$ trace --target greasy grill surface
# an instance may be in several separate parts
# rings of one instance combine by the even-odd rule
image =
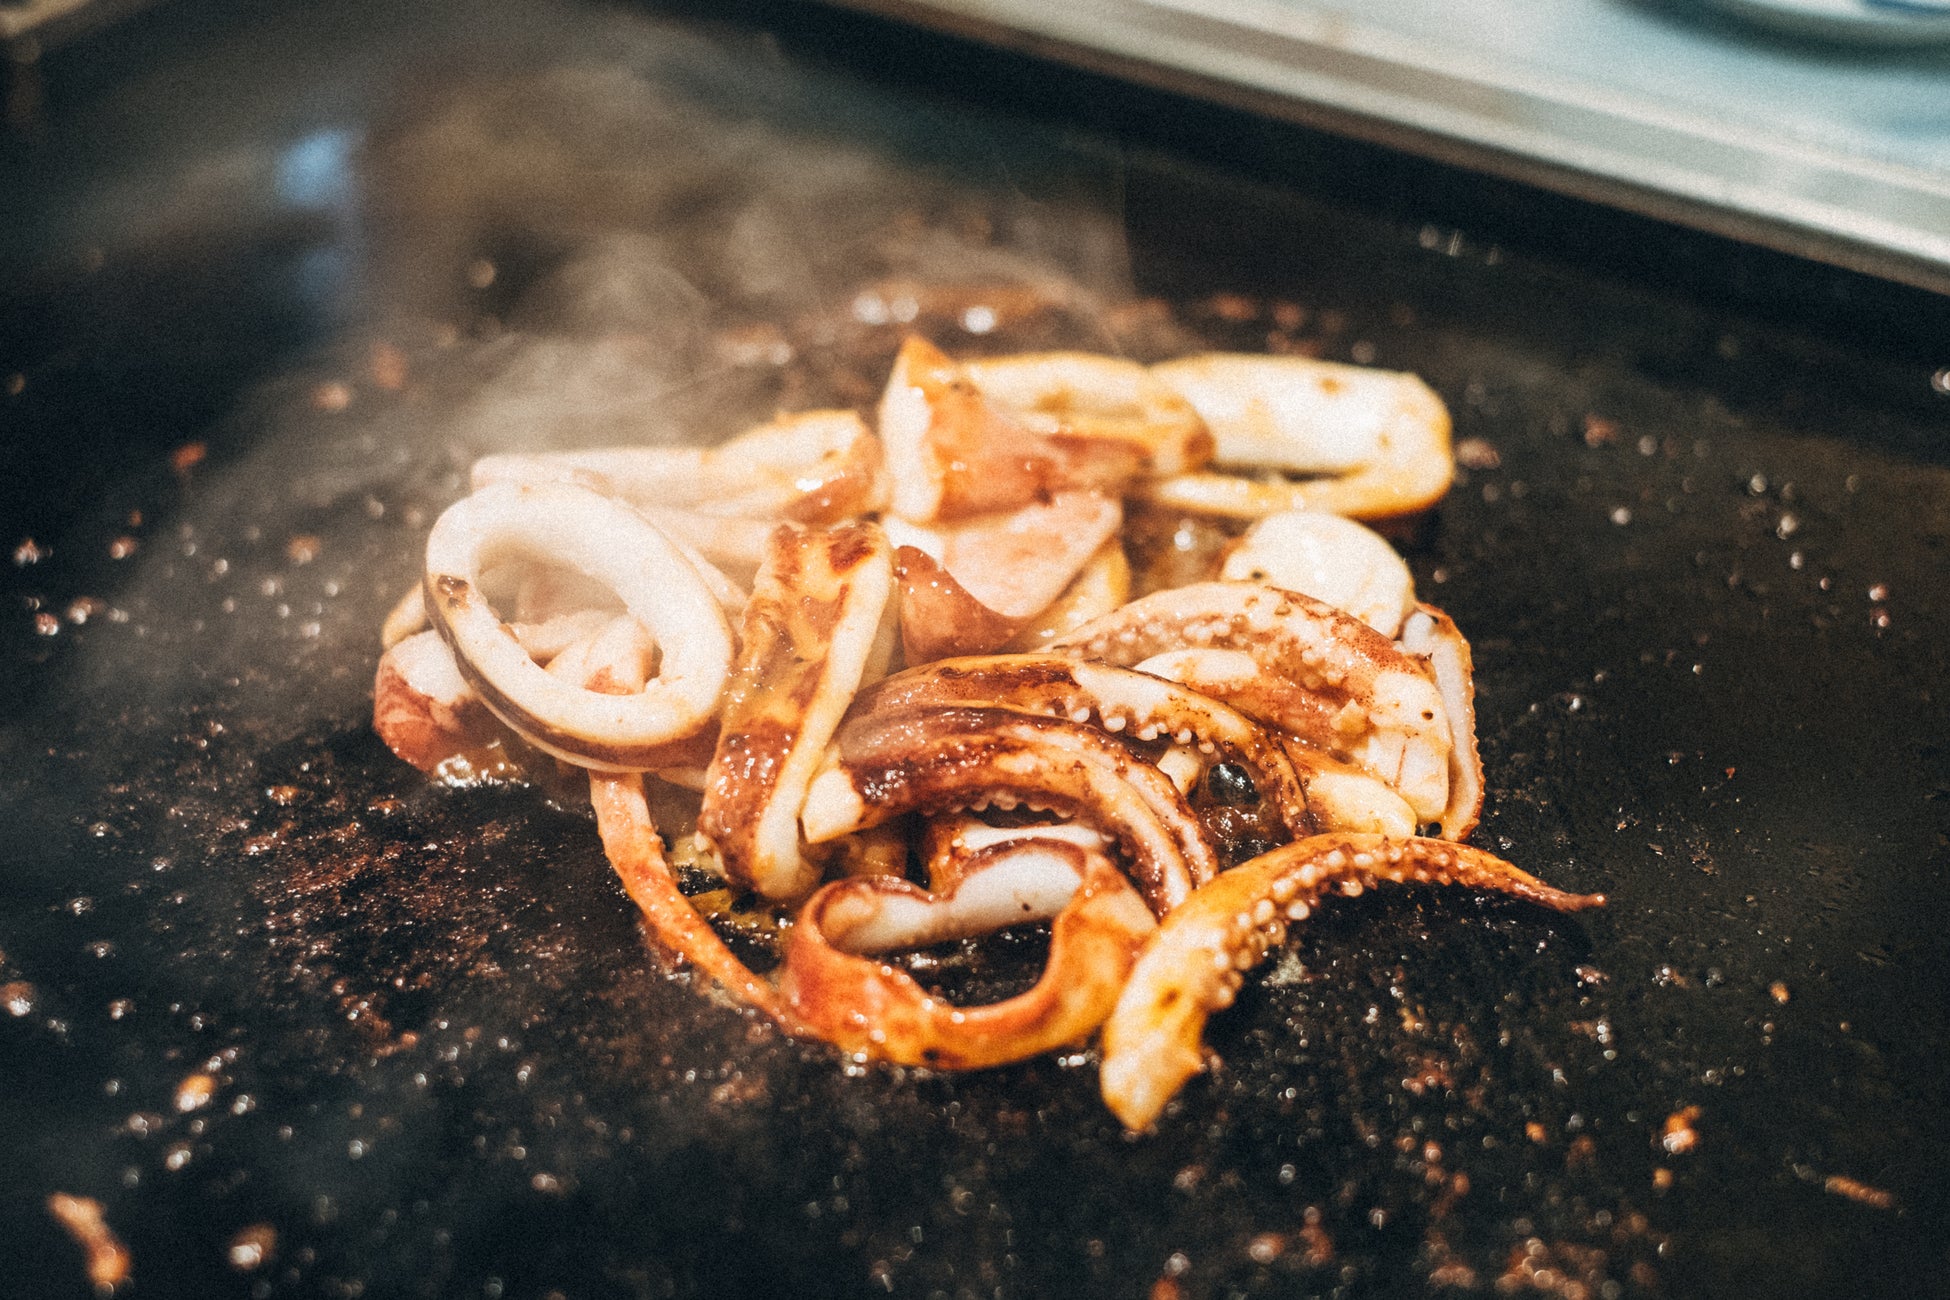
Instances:
[[[957,352],[1069,343],[1154,356],[1191,346],[1290,347],[1420,371],[1452,405],[1465,470],[1447,503],[1401,540],[1421,586],[1474,640],[1489,804],[1477,841],[1563,888],[1606,891],[1612,906],[1573,918],[1432,889],[1333,902],[1210,1029],[1224,1068],[1191,1084],[1153,1136],[1126,1138],[1099,1102],[1089,1053],[965,1077],[847,1065],[706,999],[648,952],[572,786],[432,789],[366,730],[378,622],[470,456],[526,432],[464,421],[538,339],[572,357],[652,331],[553,306],[575,213],[482,221],[383,319],[319,288],[372,274],[424,212],[368,227],[412,170],[387,168],[383,145],[456,102],[401,97],[377,43],[461,56],[463,23],[323,34],[294,17],[219,27],[214,52],[158,15],[152,82],[206,57],[232,72],[262,131],[372,130],[355,220],[330,207],[209,217],[213,230],[66,231],[61,183],[34,192],[35,265],[0,300],[0,426],[8,440],[0,616],[0,1002],[0,1268],[25,1294],[87,1294],[81,1254],[44,1209],[56,1190],[101,1200],[142,1295],[1399,1294],[1437,1286],[1592,1297],[1926,1289],[1946,1273],[1944,875],[1950,864],[1949,652],[1950,407],[1919,360],[1707,308],[1655,274],[1624,281],[1462,233],[1231,178],[1171,154],[1124,153],[1114,191],[1079,200],[1078,230],[1126,222],[1139,301],[1034,290],[989,333],[968,333],[962,303],[919,305],[934,337]],[[650,403],[666,423],[721,435],[776,402],[870,401],[899,337],[837,268],[814,265],[800,297],[720,283],[690,328],[717,360]],[[1066,155],[1043,127],[960,105],[943,155],[834,110],[820,128],[926,185],[859,218],[869,247],[937,225],[1006,227]],[[971,999],[1019,988],[1042,951],[1034,934],[922,957],[916,973]],[[142,114],[141,99],[89,91],[1,159],[15,173]],[[734,35],[693,86],[657,63],[626,74],[719,106],[777,74],[769,46]],[[247,67],[297,29],[357,95]],[[498,35],[494,59],[588,61],[634,19],[572,39]],[[1039,238],[1027,260],[1104,292],[1085,239]],[[133,165],[106,152],[66,175],[98,201]],[[808,91],[884,104],[842,71]],[[977,268],[1025,284],[1018,249]],[[1115,150],[1096,138],[1070,147],[1086,172]],[[180,105],[152,132],[188,134],[198,118]],[[554,411],[551,437],[590,438]]]

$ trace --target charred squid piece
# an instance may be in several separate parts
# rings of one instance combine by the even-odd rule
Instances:
[[[1377,884],[1450,884],[1503,893],[1567,913],[1604,904],[1603,895],[1561,892],[1488,853],[1446,841],[1339,833],[1318,836],[1284,846],[1225,873],[1198,890],[1165,919],[1143,952],[1103,1032],[1102,1090],[1106,1103],[1128,1130],[1144,1130],[1203,1063],[1202,1032],[1209,1015],[1232,1004],[1246,972],[1286,939],[1288,924],[1304,920],[1333,887],[1352,897]]]
[[[1141,478],[1193,469],[1209,456],[1210,439],[1192,406],[1133,362],[1084,354],[1056,353],[958,365],[927,341],[911,336],[901,348],[879,409],[879,426],[891,482],[891,510],[906,521],[923,523],[1012,510],[1068,489],[1095,489],[1117,496]]]
[[[967,807],[1044,810],[1082,821],[1115,839],[1132,861],[1132,870],[1148,904],[1161,916],[1220,866],[1197,818],[1168,777],[1096,727],[997,709],[956,708],[929,712],[855,712],[839,730],[809,788],[801,816],[805,837],[815,845],[910,812],[944,813]]]
[[[1484,798],[1484,775],[1476,738],[1472,657],[1469,644],[1446,613],[1431,605],[1421,603],[1403,626],[1400,643],[1405,650],[1428,659],[1451,722],[1454,745],[1450,766],[1451,778],[1450,798],[1439,819],[1443,839],[1466,840],[1477,824]]]
[[[998,647],[1016,635],[1021,625],[977,599],[928,553],[905,544],[897,550],[896,572],[900,590],[899,625],[904,663],[918,664],[956,655],[980,654]]]
[[[637,905],[655,942],[667,952],[688,961],[734,999],[765,1014],[790,1033],[805,1035],[808,1031],[775,987],[741,963],[677,887],[645,799],[641,775],[593,771],[589,774],[591,799],[605,852],[631,900]]]
[[[1052,642],[1052,653],[1128,666],[1176,681],[1381,778],[1405,797],[1423,822],[1438,820],[1449,801],[1452,726],[1426,661],[1408,654],[1359,619],[1305,596],[1261,584],[1210,582],[1153,593]]]
[[[710,726],[728,675],[732,650],[731,629],[712,587],[678,546],[626,505],[563,483],[525,487],[498,483],[457,502],[440,517],[428,538],[425,579],[428,610],[469,684],[500,719],[532,744],[574,764],[606,770],[635,770],[668,765],[666,745],[689,739]],[[619,695],[592,691],[544,672],[508,629],[480,589],[481,574],[491,563],[514,555],[567,567],[608,585],[630,616],[651,632],[660,653],[660,672],[641,692]]]
[[[477,490],[496,483],[571,483],[643,505],[690,508],[703,515],[824,525],[884,508],[886,483],[879,442],[852,411],[814,411],[782,416],[716,447],[631,447],[487,456],[474,463],[472,486]]]
[[[1002,649],[1011,652],[1033,652],[1042,650],[1053,640],[1098,617],[1114,610],[1129,601],[1132,583],[1131,565],[1120,541],[1114,536],[1099,548],[1056,599],[1030,619]]]
[[[953,654],[980,653],[1000,647],[1055,603],[1104,547],[1112,544],[1122,519],[1121,503],[1093,491],[1062,492],[1011,511],[928,528],[891,520],[888,532],[899,547],[903,593],[902,634],[909,664]]]
[[[793,1013],[816,1035],[849,1054],[901,1064],[948,1069],[980,1069],[1016,1062],[1084,1039],[1101,1023],[1115,1005],[1137,951],[1157,924],[1127,879],[1103,854],[1065,843],[1027,839],[985,851],[953,890],[933,895],[901,880],[883,876],[833,882],[809,898],[787,940],[780,987]],[[1048,966],[1033,988],[1016,997],[984,1006],[958,1007],[930,995],[908,974],[866,955],[984,933],[1053,914]]]
[[[1453,480],[1450,413],[1439,397],[1415,375],[1289,356],[1207,354],[1151,366],[1151,373],[1190,402],[1212,431],[1218,465],[1307,476],[1295,479],[1271,479],[1215,472],[1189,473],[1148,483],[1142,489],[1149,498],[1176,509],[1239,518],[1257,518],[1290,509],[1317,510],[1366,519],[1388,518],[1420,511],[1440,500]]]
[[[1249,819],[1238,809],[1260,808],[1273,823],[1246,856],[1275,843],[1315,832],[1303,789],[1279,743],[1264,728],[1230,706],[1176,684],[1145,673],[1046,653],[957,658],[912,668],[876,684],[858,701],[861,712],[917,712],[954,707],[997,708],[1095,726],[1131,741],[1170,745],[1158,762],[1188,798],[1203,781],[1215,798],[1198,800],[1233,811],[1203,817],[1216,833],[1225,822],[1235,834],[1215,833],[1214,839],[1233,839]]]
[[[883,642],[883,622],[893,588],[891,552],[883,532],[874,524],[857,523],[816,531],[783,524],[775,531],[742,623],[742,642],[723,714],[721,738],[709,768],[698,823],[698,835],[720,853],[729,877],[771,899],[803,898],[817,884],[820,870],[799,853],[799,808],[827,745],[868,671],[883,671],[890,646]]]

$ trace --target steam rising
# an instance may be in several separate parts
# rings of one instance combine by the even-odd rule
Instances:
[[[262,175],[275,203],[322,223],[330,237],[303,259],[300,285],[347,322],[333,342],[249,399],[220,438],[242,449],[194,471],[180,535],[149,551],[124,601],[142,651],[133,665],[110,645],[83,668],[94,690],[254,690],[254,706],[292,726],[309,717],[360,725],[381,614],[410,585],[430,519],[463,491],[467,465],[486,452],[609,444],[716,442],[782,410],[872,406],[902,335],[919,330],[959,353],[1044,346],[1124,350],[1108,322],[1131,294],[1114,155],[1053,139],[1023,124],[896,96],[834,72],[792,64],[769,42],[621,15],[558,7],[506,29],[489,14],[439,73],[379,73],[386,107],[370,126],[316,129],[240,175]]]
[[[790,377],[780,372],[858,331],[853,301],[874,284],[1014,286],[1078,311],[1078,341],[1105,342],[1088,324],[1096,307],[1128,292],[1128,270],[1107,160],[1060,149],[1009,123],[968,126],[964,114],[935,111],[820,71],[792,67],[764,45],[729,44],[636,19],[590,19],[601,39],[574,42],[557,65],[485,80],[471,76],[425,92],[367,144],[363,167],[377,247],[375,297],[384,313],[452,320],[485,308],[510,337],[477,349],[481,380],[454,423],[485,449],[614,441],[715,440],[779,407],[852,397],[818,381],[818,365]],[[876,323],[896,326],[919,309],[905,303]]]

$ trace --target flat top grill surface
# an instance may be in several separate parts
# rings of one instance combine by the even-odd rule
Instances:
[[[0,292],[0,657],[0,1150],[0,1270],[32,1295],[88,1294],[81,1253],[46,1212],[52,1192],[95,1197],[133,1257],[134,1295],[1390,1295],[1442,1287],[1587,1296],[1927,1292],[1947,1273],[1944,875],[1950,865],[1948,396],[1922,336],[1942,300],[1767,261],[1782,293],[1657,269],[1745,254],[1645,224],[1630,267],[1565,254],[1562,203],[1484,189],[1482,229],[1452,218],[1472,181],[1247,123],[1208,154],[1168,137],[1212,116],[1140,93],[1128,135],[1092,122],[1093,82],[850,18],[752,6],[730,27],[563,7],[538,24],[492,9],[252,11],[197,4],[150,14],[66,82],[52,65],[48,126],[0,151],[14,270]],[[702,997],[647,950],[581,806],[538,788],[432,789],[367,730],[378,623],[474,454],[512,444],[722,436],[776,407],[869,402],[907,326],[960,353],[1075,345],[1153,357],[1201,346],[1297,350],[1419,371],[1451,404],[1464,466],[1451,497],[1400,539],[1420,585],[1473,639],[1490,804],[1476,841],[1564,888],[1605,891],[1610,907],[1569,919],[1447,890],[1385,891],[1325,907],[1209,1033],[1224,1066],[1190,1085],[1152,1136],[1126,1137],[1102,1107],[1089,1052],[968,1076],[847,1065]],[[969,998],[1015,986],[1035,967],[1039,938],[1021,934],[982,955],[939,953],[938,980]],[[903,86],[892,50],[965,73],[944,97]],[[992,100],[968,98],[968,69],[998,69]],[[993,331],[966,328],[974,301],[999,306]]]

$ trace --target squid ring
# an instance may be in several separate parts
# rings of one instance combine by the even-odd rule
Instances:
[[[1377,883],[1443,883],[1508,894],[1565,912],[1604,904],[1603,896],[1559,892],[1510,864],[1480,850],[1442,840],[1342,833],[1316,836],[1278,848],[1225,873],[1199,889],[1167,917],[1145,949],[1103,1032],[1102,1092],[1108,1106],[1130,1131],[1144,1129],[1202,1064],[1201,1035],[1209,1015],[1232,1004],[1244,974],[1284,940],[1288,923],[1304,920],[1332,885],[1352,896]]]
[[[866,877],[834,882],[815,893],[803,907],[788,939],[781,987],[791,1011],[811,1032],[847,1052],[900,1064],[952,1069],[979,1069],[1015,1062],[1084,1039],[1111,1013],[1139,947],[1155,928],[1155,920],[1128,880],[1103,854],[1058,841],[1024,840],[986,850],[953,892],[935,896],[893,876]],[[909,974],[860,954],[1011,924],[1047,911],[1049,894],[1071,891],[1053,921],[1047,968],[1031,990],[995,1004],[963,1008],[929,995]]]
[[[1264,468],[1320,477],[1273,480],[1219,472],[1184,473],[1151,481],[1140,489],[1153,500],[1170,508],[1237,518],[1256,518],[1293,509],[1325,511],[1368,520],[1410,514],[1433,504],[1447,492],[1453,478],[1450,414],[1438,395],[1414,375],[1303,358],[1220,353],[1200,355],[1153,366],[1150,373],[1183,396],[1212,430],[1219,465]]]
[[[660,749],[702,731],[717,709],[732,658],[732,632],[714,593],[678,546],[629,507],[585,489],[565,484],[491,485],[454,504],[438,519],[428,539],[424,583],[428,610],[470,684],[499,718],[531,743],[574,764],[622,772],[658,766]],[[618,695],[591,691],[546,673],[506,628],[479,588],[482,571],[514,554],[563,565],[610,586],[631,616],[651,631],[662,653],[661,672],[639,693]]]

